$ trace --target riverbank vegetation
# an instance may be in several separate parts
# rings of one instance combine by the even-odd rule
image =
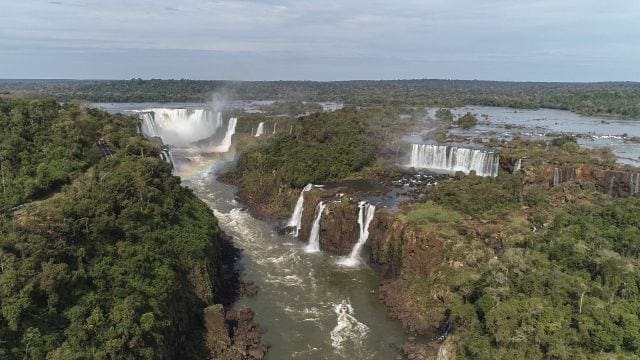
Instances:
[[[124,358],[152,359],[163,358],[204,358],[208,353],[202,316],[205,307],[220,300],[219,264],[220,236],[216,220],[209,208],[183,187],[151,144],[135,133],[137,119],[112,115],[71,104],[61,105],[51,100],[0,99],[0,151],[3,166],[2,213],[0,223],[0,357],[19,359]],[[102,136],[111,148],[113,156],[103,157],[96,143]]]
[[[442,244],[444,255],[440,264],[421,271],[415,254],[405,260],[401,276],[406,299],[419,319],[437,325],[449,313],[453,315],[458,357],[474,359],[519,358],[586,359],[609,355],[622,358],[640,357],[640,262],[640,220],[636,215],[640,209],[640,197],[614,198],[596,191],[594,180],[584,176],[553,186],[551,177],[540,177],[543,166],[538,158],[530,158],[522,170],[513,175],[504,174],[495,179],[469,176],[423,188],[420,200],[406,206],[400,216],[407,222],[412,234],[426,243],[435,241]],[[546,150],[546,157],[555,158],[572,151],[582,157],[586,155],[579,149],[570,150],[562,140]]]
[[[77,99],[98,102],[208,102],[214,92],[226,94],[229,98],[255,100],[280,100],[282,105],[288,108],[287,101],[338,101],[348,105],[370,106],[397,105],[456,107],[466,105],[500,106],[531,109],[546,108],[568,110],[587,115],[616,115],[640,118],[640,84],[628,82],[584,83],[524,83],[510,82],[420,79],[410,80],[317,82],[307,81],[281,81],[247,82],[186,80],[133,79],[129,80],[82,81],[70,80],[0,80],[0,92],[13,92],[52,96],[62,101]]]
[[[376,155],[382,151],[390,151],[390,140],[396,132],[411,124],[411,118],[401,119],[394,109],[358,109],[351,107],[328,113],[317,113],[302,117],[289,125],[293,127],[291,133],[285,131],[264,141],[249,147],[240,156],[236,165],[221,178],[226,181],[231,182],[239,186],[242,198],[256,207],[269,208],[266,212],[270,215],[283,216],[290,212],[300,189],[309,183],[320,184],[339,181],[352,176],[368,167],[376,165]]]

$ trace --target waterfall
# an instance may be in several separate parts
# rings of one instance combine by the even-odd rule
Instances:
[[[512,173],[513,173],[517,172],[521,170],[521,167],[522,159],[520,159],[522,158],[518,159],[513,169]]]
[[[498,153],[472,149],[434,145],[416,144],[412,144],[412,149],[409,167],[422,168],[452,172],[461,171],[467,174],[474,170],[478,176],[498,176],[499,158]]]
[[[221,128],[223,125],[222,115],[221,112],[217,112],[216,115],[216,128]]]
[[[320,201],[316,207],[312,226],[311,231],[309,235],[309,240],[306,249],[307,252],[316,252],[320,251],[319,235],[320,229],[320,223],[321,219],[325,206],[324,202]]]
[[[350,266],[348,267],[356,266],[361,262],[360,253],[369,236],[369,226],[374,216],[375,210],[375,206],[363,201],[359,203],[359,206],[358,222],[360,231],[358,239],[349,256],[339,261],[339,265]]]
[[[167,147],[169,146],[163,146],[161,149],[161,155],[165,161],[166,161],[173,166],[175,166],[175,165],[170,149]]]
[[[315,186],[312,184],[307,184],[301,191],[297,201],[290,219],[287,224],[287,227],[292,227],[295,229],[293,234],[297,237],[299,231],[301,227],[301,222],[302,214],[304,209],[303,204],[304,206],[304,193],[312,189]]]
[[[559,168],[557,167],[554,168],[553,182],[553,186],[555,187],[559,185],[561,181],[560,177]]]
[[[276,129],[277,123],[274,122],[273,130],[273,134],[276,134]]]
[[[260,122],[256,130],[255,137],[259,137],[260,136],[264,133],[264,122]]]
[[[630,197],[632,197],[639,193],[640,193],[640,173],[630,174]]]
[[[229,119],[229,121],[225,135],[223,139],[220,144],[216,146],[211,149],[212,152],[228,152],[231,146],[232,137],[235,133],[235,130],[237,122],[237,118],[233,117]]]
[[[163,143],[178,146],[187,146],[197,141],[209,138],[215,134],[217,129],[221,126],[221,113],[206,110],[154,108],[140,111],[140,116],[142,123],[140,127],[143,134],[148,137],[160,137]]]

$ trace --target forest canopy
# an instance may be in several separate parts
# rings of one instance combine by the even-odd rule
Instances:
[[[220,247],[217,222],[210,209],[180,184],[179,179],[171,175],[170,165],[160,159],[156,150],[135,131],[138,120],[123,116],[116,116],[70,104],[61,105],[52,100],[0,99],[0,138],[3,182],[0,223],[0,358],[46,359],[117,358],[127,359],[204,358],[206,353],[202,315],[203,309],[219,299],[217,277]],[[114,155],[103,158],[97,144],[100,136],[108,143]]]

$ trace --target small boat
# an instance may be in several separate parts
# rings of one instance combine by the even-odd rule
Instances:
[[[345,313],[349,311],[349,305],[347,301],[348,300],[342,300],[340,307],[340,311],[344,313]]]

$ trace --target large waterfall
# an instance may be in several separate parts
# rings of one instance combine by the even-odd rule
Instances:
[[[461,171],[467,174],[474,170],[478,176],[497,176],[499,164],[499,157],[497,153],[473,149],[434,145],[416,144],[412,144],[412,149],[409,167],[430,169],[451,172]]]
[[[256,130],[255,137],[257,137],[261,136],[264,132],[264,122],[260,122]]]
[[[228,152],[231,146],[232,137],[235,133],[236,126],[237,122],[237,118],[233,117],[229,119],[227,130],[223,139],[219,145],[215,146],[211,149],[211,152]]]
[[[140,118],[142,119],[141,130],[144,135],[148,137],[160,137],[165,144],[171,144],[177,146],[187,146],[200,140],[206,139],[214,135],[218,128],[222,127],[222,117],[220,112],[215,112],[208,110],[155,108],[140,111]]]
[[[369,231],[368,229],[370,224],[373,219],[375,211],[375,206],[366,202],[362,201],[359,205],[358,223],[360,228],[359,237],[349,256],[339,261],[339,264],[350,267],[359,265],[361,260],[360,255],[361,251],[369,236]]]
[[[319,235],[320,229],[320,223],[321,219],[325,206],[324,202],[320,201],[316,207],[314,217],[313,224],[309,236],[309,240],[306,249],[307,252],[316,252],[320,251]]]
[[[301,227],[301,221],[302,215],[304,208],[304,193],[312,189],[315,186],[312,184],[307,184],[300,193],[292,214],[287,224],[287,227],[291,227],[295,229],[293,234],[297,237],[299,231]]]

